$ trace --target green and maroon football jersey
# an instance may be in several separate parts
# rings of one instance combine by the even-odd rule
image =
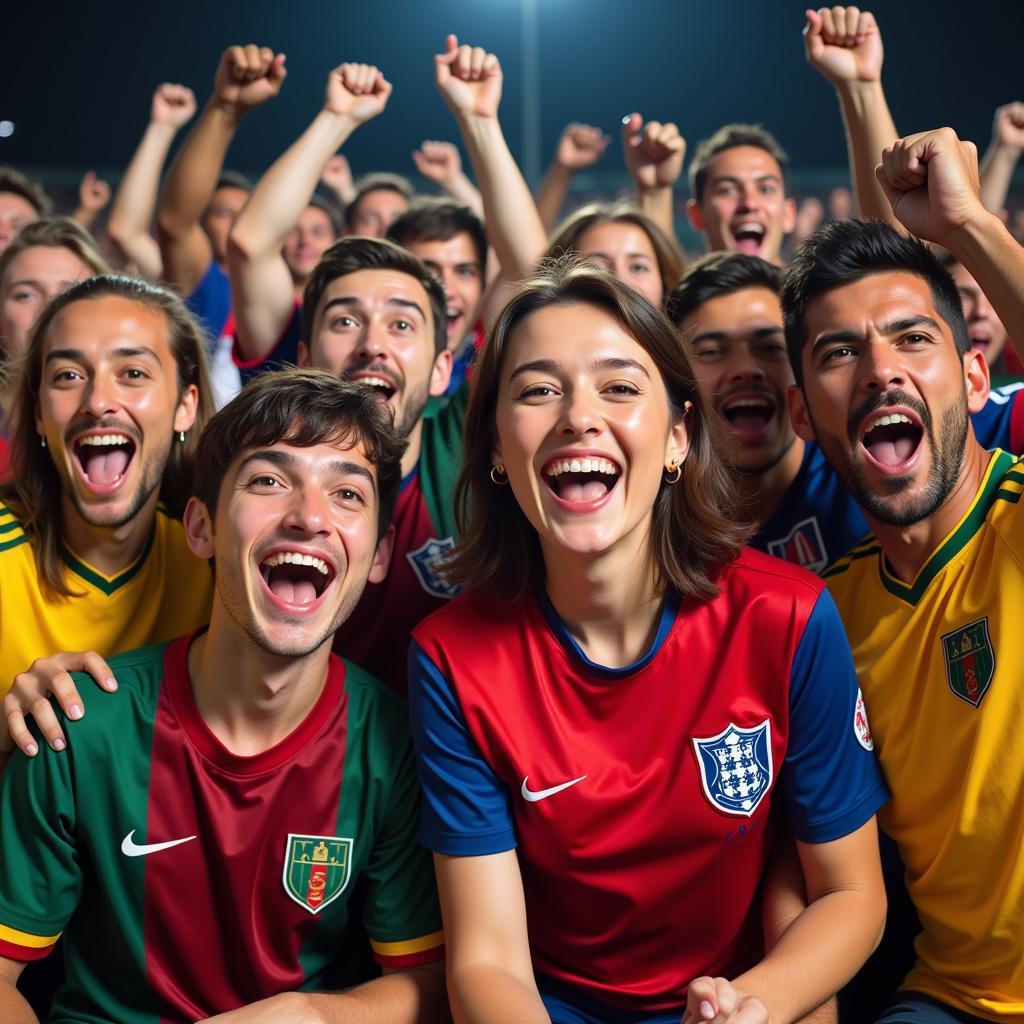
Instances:
[[[343,988],[364,978],[367,938],[378,963],[394,968],[440,959],[443,940],[430,855],[416,840],[419,795],[404,703],[355,666],[332,656],[324,691],[304,721],[278,745],[255,756],[236,756],[222,745],[198,714],[187,669],[188,637],[112,658],[120,692],[90,701],[88,715],[76,722],[61,719],[69,742],[66,752],[14,757],[0,786],[0,954],[23,961],[44,956],[63,932],[68,981],[55,1000],[52,1021],[116,1021],[134,1024],[197,1020],[283,991]]]

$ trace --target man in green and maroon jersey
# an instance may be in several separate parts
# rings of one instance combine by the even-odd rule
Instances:
[[[260,376],[210,422],[199,445],[196,492],[184,513],[190,549],[215,564],[216,588],[209,630],[112,659],[120,694],[99,702],[79,721],[63,720],[68,749],[60,755],[45,746],[34,760],[16,754],[0,786],[0,1020],[35,1020],[13,984],[26,961],[44,956],[63,932],[68,982],[55,999],[52,1021],[189,1022],[226,1012],[225,1022],[438,1020],[444,1013],[440,920],[429,855],[416,841],[418,794],[404,704],[363,671],[331,654],[331,640],[367,583],[386,572],[392,537],[388,527],[401,479],[402,442],[372,391],[320,371],[294,370]],[[311,994],[354,984],[366,944],[366,936],[384,976],[337,994]]]

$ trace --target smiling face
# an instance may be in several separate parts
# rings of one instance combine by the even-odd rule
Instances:
[[[249,194],[246,190],[232,186],[223,186],[215,191],[203,219],[203,227],[210,240],[215,260],[222,265],[226,263],[227,243],[230,230],[236,218],[248,199]]]
[[[193,385],[180,394],[177,367],[171,348],[168,322],[161,311],[116,295],[72,302],[55,316],[43,345],[41,381],[37,412],[37,430],[42,435],[61,481],[63,512],[96,527],[115,528],[130,522],[147,504],[156,502],[174,433],[190,429],[195,419],[198,393]]]
[[[296,227],[288,234],[283,250],[283,256],[296,284],[305,282],[325,252],[336,240],[334,225],[326,211],[310,204],[303,212]]]
[[[384,187],[371,190],[361,197],[353,214],[350,234],[384,238],[390,225],[410,204],[404,195],[393,189]]]
[[[710,251],[727,250],[758,256],[778,265],[784,236],[794,228],[796,212],[793,200],[786,198],[782,170],[776,159],[766,150],[754,146],[740,145],[723,150],[710,161],[701,200],[689,204],[690,219],[695,228],[706,233]]]
[[[943,505],[962,472],[964,450],[969,428],[968,413],[980,410],[988,395],[988,373],[982,356],[974,350],[961,357],[957,352],[950,327],[937,310],[926,279],[903,272],[873,274],[815,297],[808,304],[805,319],[807,338],[802,354],[804,390],[790,392],[794,423],[802,438],[816,437],[831,462],[867,513],[882,522],[900,527],[928,518]]]
[[[998,360],[1009,338],[1006,330],[987,298],[969,271],[958,262],[948,267],[949,271],[958,289],[972,347],[984,356],[990,367]]]
[[[333,279],[326,287],[314,315],[310,348],[300,347],[300,361],[374,388],[380,400],[393,410],[399,433],[406,437],[419,422],[428,396],[444,394],[450,375],[451,357],[448,351],[435,356],[435,335],[430,300],[422,284],[408,274],[391,269],[365,269]]]
[[[665,466],[683,462],[689,441],[682,422],[673,422],[665,384],[651,357],[607,312],[590,305],[576,303],[546,307],[525,318],[513,331],[502,363],[496,410],[497,443],[492,460],[504,465],[518,504],[539,535],[548,571],[564,552],[592,556],[626,544],[636,559],[649,560],[648,544],[654,502],[661,486]]]
[[[663,299],[663,285],[656,251],[647,233],[638,226],[624,221],[605,221],[590,228],[581,234],[575,246],[583,259],[607,269],[618,279],[646,296],[653,305],[660,307]]]
[[[221,484],[214,524],[205,506],[194,497],[186,510],[185,525],[190,545],[197,557],[216,559],[216,619],[219,605],[253,643],[274,656],[292,658],[305,657],[329,641],[356,604],[368,579],[377,583],[385,576],[390,550],[390,533],[378,544],[379,509],[376,470],[360,443],[346,448],[328,442],[300,448],[282,442],[244,452],[233,461]]]
[[[764,472],[777,465],[796,440],[787,407],[787,393],[794,380],[784,340],[782,314],[777,294],[766,287],[748,287],[710,299],[692,312],[679,326],[691,353],[694,373],[724,425],[732,467],[750,473]]]
[[[411,240],[404,247],[421,259],[442,283],[446,294],[446,304],[448,348],[457,353],[476,323],[483,291],[483,270],[479,254],[469,233],[462,231],[445,241],[421,239]]]

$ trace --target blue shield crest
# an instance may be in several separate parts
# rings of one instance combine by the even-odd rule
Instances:
[[[692,738],[705,794],[714,808],[727,814],[751,817],[771,787],[773,780],[770,719],[766,719],[754,728],[745,729],[730,724],[715,736],[708,738]]]
[[[451,536],[441,539],[431,538],[416,550],[407,552],[406,556],[420,584],[426,592],[440,599],[452,599],[462,590],[460,586],[449,581],[437,572],[454,548],[455,544]]]

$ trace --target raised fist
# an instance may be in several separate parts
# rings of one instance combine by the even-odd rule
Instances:
[[[325,97],[324,109],[334,114],[347,115],[361,125],[382,113],[392,92],[392,86],[375,66],[355,63],[345,63],[333,69],[328,76]]]
[[[423,142],[418,150],[413,151],[412,157],[417,169],[422,176],[442,186],[458,178],[462,173],[461,157],[457,145],[444,141],[427,140]]]
[[[1002,148],[1014,150],[1019,153],[1024,151],[1024,102],[1016,101],[997,108],[995,115],[993,129],[993,141]]]
[[[106,181],[98,179],[94,171],[89,170],[84,175],[79,188],[79,203],[82,208],[91,212],[97,213],[106,207],[111,197],[111,190],[109,185]]]
[[[686,149],[686,143],[675,124],[652,121],[645,124],[640,114],[634,112],[623,119],[623,143],[627,167],[639,188],[644,189],[672,186],[680,176]]]
[[[242,114],[276,96],[280,90],[286,74],[284,53],[275,55],[271,49],[250,44],[231,46],[223,54],[215,76],[214,87],[214,98],[218,102],[234,108],[238,114]]]
[[[502,71],[497,56],[478,47],[460,46],[455,35],[449,35],[446,40],[446,52],[435,56],[435,80],[439,90],[456,116],[496,118],[502,91]]]
[[[874,15],[853,6],[806,10],[807,23],[804,29],[804,42],[808,62],[834,85],[846,82],[876,82],[880,80],[884,55],[882,38]]]
[[[166,124],[178,130],[186,124],[195,113],[197,104],[192,90],[180,84],[162,83],[154,92],[151,109],[151,122],[161,124]]]
[[[592,166],[601,158],[611,139],[598,128],[580,123],[571,123],[563,130],[556,153],[556,163],[567,170],[576,171]]]

